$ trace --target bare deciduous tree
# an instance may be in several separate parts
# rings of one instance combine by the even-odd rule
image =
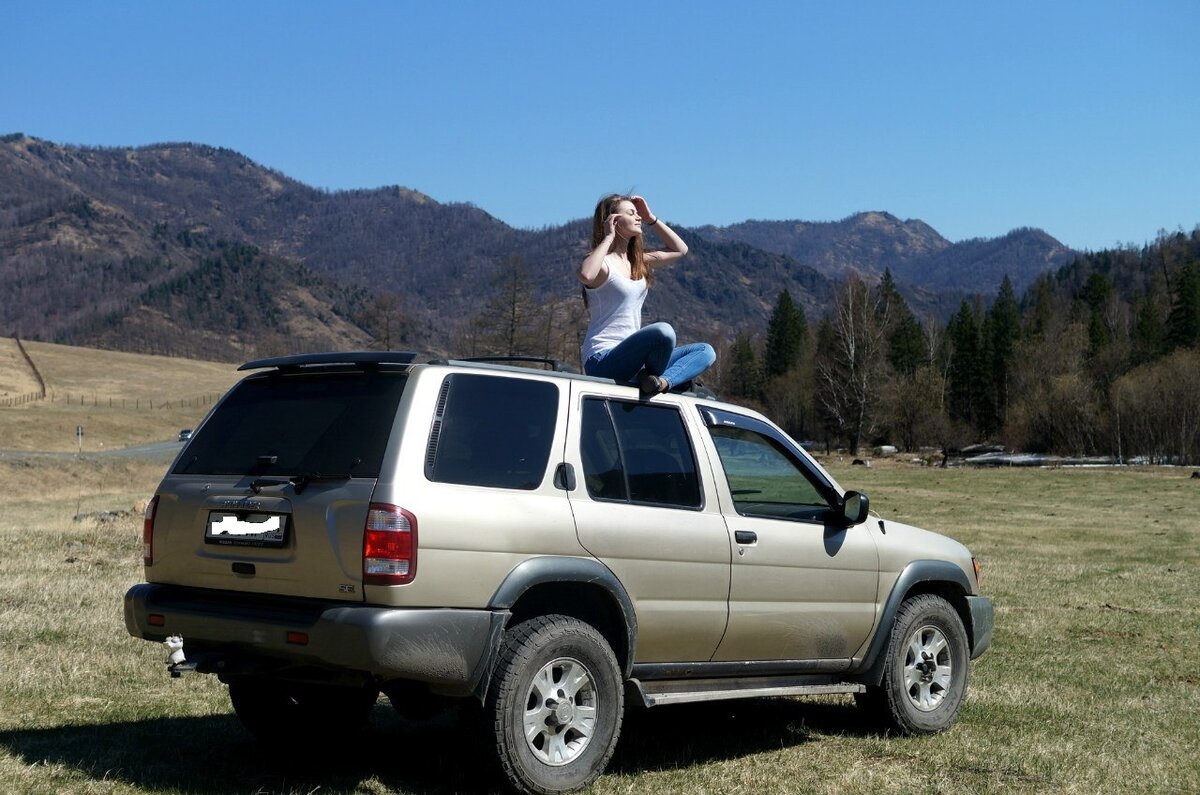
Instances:
[[[873,427],[884,367],[888,303],[856,275],[852,275],[840,288],[830,322],[832,333],[828,338],[826,348],[818,352],[817,369],[817,395],[825,414],[848,441],[851,453],[857,453],[863,436],[870,433]]]

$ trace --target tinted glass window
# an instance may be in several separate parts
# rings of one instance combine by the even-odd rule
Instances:
[[[701,505],[700,487],[691,446],[679,412],[675,408],[593,399],[584,402],[581,429],[581,454],[584,470],[584,479],[589,495],[596,499],[626,501],[693,508]]]
[[[248,380],[238,384],[194,437],[174,470],[175,474],[242,475],[346,475],[377,478],[398,405],[408,378],[403,373],[356,373],[275,375]]]
[[[558,387],[547,382],[505,377],[457,373],[448,376],[443,388],[443,408],[431,431],[426,470],[427,477],[438,482],[516,489],[536,489],[541,483],[546,471],[558,410]]]
[[[627,500],[625,477],[616,436],[605,401],[588,400],[584,403],[581,428],[581,453],[584,470],[584,479],[589,495],[597,499]]]
[[[831,506],[805,474],[805,470],[774,440],[753,431],[717,425],[710,430],[728,481],[735,508],[741,515],[806,520],[820,520]]]

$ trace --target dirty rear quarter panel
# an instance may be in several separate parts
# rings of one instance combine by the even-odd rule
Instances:
[[[560,381],[552,380],[559,392],[556,425],[548,462],[540,485],[533,490],[507,489],[431,482],[425,475],[425,458],[439,390],[450,368],[415,368],[398,415],[398,427],[404,427],[403,434],[394,433],[373,501],[396,504],[416,516],[418,529],[417,571],[413,583],[401,586],[367,586],[365,592],[368,603],[400,606],[485,607],[508,572],[527,558],[548,555],[587,556],[576,536],[573,516],[565,492],[553,486],[553,471],[563,459],[568,409],[568,389]],[[540,379],[531,371],[531,375],[504,373],[508,377]]]

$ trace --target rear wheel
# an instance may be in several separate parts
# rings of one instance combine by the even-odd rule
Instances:
[[[327,739],[332,736],[346,737],[364,728],[378,696],[378,691],[372,688],[360,688],[285,681],[254,677],[239,677],[229,682],[229,696],[236,714],[245,727],[260,741],[275,744]]]
[[[492,724],[496,756],[511,785],[519,792],[546,794],[567,792],[588,786],[601,774],[615,749],[623,715],[623,689],[619,667],[611,648],[597,630],[573,617],[555,615],[533,618],[514,627],[506,635],[488,697],[487,712]]]
[[[886,727],[904,734],[934,733],[944,731],[954,723],[965,699],[967,690],[969,650],[966,633],[960,617],[951,605],[939,596],[927,594],[906,600],[898,611],[890,637],[882,682],[858,700],[860,705],[880,718]]]

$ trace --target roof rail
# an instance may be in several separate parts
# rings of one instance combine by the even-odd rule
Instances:
[[[520,356],[486,356],[468,357],[452,360],[438,360],[431,363],[450,363],[450,361],[472,363],[524,363],[541,364],[556,372],[579,374],[579,370],[569,364],[553,359],[539,357],[518,355]]]
[[[351,351],[347,352],[336,352],[301,354],[255,360],[242,364],[237,371],[273,368],[296,370],[303,367],[342,364],[366,366],[376,366],[384,364],[401,365],[410,365],[419,354],[411,352],[395,351]]]

